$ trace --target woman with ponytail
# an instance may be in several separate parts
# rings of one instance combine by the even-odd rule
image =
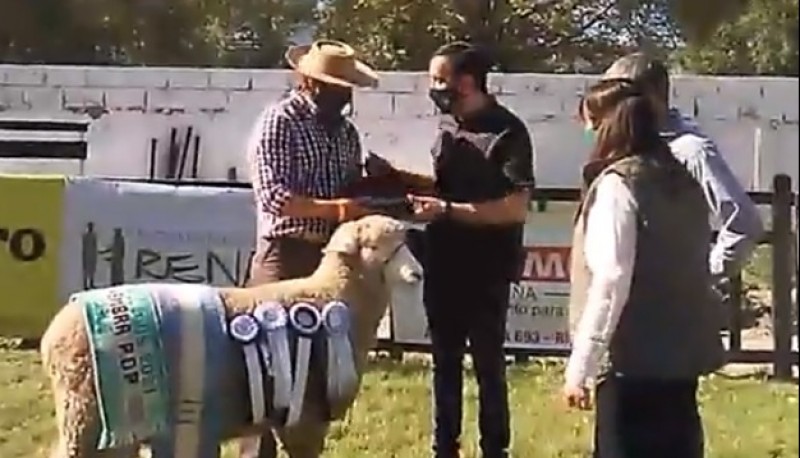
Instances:
[[[581,102],[579,112],[588,134],[594,137],[594,148],[583,170],[583,196],[576,218],[572,249],[570,312],[572,351],[566,369],[563,395],[569,406],[590,409],[593,388],[596,407],[594,458],[698,458],[703,456],[703,435],[696,397],[698,378],[721,367],[724,353],[720,337],[721,307],[713,291],[708,263],[711,235],[707,205],[700,187],[673,155],[659,133],[657,117],[646,97],[631,80],[604,80],[591,87]]]

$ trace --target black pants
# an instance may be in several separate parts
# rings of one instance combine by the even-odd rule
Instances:
[[[506,457],[510,440],[509,413],[503,345],[505,340],[506,317],[509,303],[509,284],[505,282],[470,282],[426,277],[424,299],[433,350],[434,439],[433,450],[437,458],[457,458],[461,432],[463,393],[463,361],[467,339],[469,340],[479,389],[479,418],[480,446],[484,458]]]
[[[702,458],[704,454],[703,431],[696,398],[697,380],[671,381],[640,379],[610,375],[598,384],[596,392],[596,417],[595,421],[594,458]]]

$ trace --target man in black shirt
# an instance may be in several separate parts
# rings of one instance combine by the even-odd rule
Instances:
[[[465,43],[455,43],[441,47],[430,61],[430,97],[442,113],[439,130],[432,152],[436,177],[428,177],[388,168],[388,163],[368,164],[372,168],[399,175],[419,192],[411,197],[417,219],[429,222],[425,231],[425,292],[424,301],[433,349],[434,369],[435,430],[433,446],[436,458],[458,457],[462,418],[463,358],[468,339],[479,387],[479,414],[480,445],[483,458],[506,457],[510,439],[510,423],[505,372],[504,343],[510,283],[518,279],[523,259],[522,233],[534,184],[531,141],[524,122],[488,95],[486,79],[491,63],[479,50]]]

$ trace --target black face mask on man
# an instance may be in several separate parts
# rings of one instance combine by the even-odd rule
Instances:
[[[429,89],[429,97],[439,111],[443,114],[452,114],[454,106],[458,100],[458,93],[452,88],[446,87],[444,88],[433,88]]]
[[[343,121],[345,114],[345,108],[352,104],[352,91],[336,88],[322,88],[312,97],[318,109],[318,116],[323,123],[337,125]]]

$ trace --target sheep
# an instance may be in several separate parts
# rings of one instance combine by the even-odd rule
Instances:
[[[418,287],[422,277],[422,267],[404,245],[408,225],[387,216],[372,215],[340,225],[324,249],[322,261],[314,273],[308,277],[243,288],[218,288],[227,318],[243,312],[253,312],[256,303],[263,301],[277,301],[284,305],[304,301],[319,307],[331,300],[341,300],[349,306],[352,319],[351,340],[359,387],[369,350],[374,347],[376,331],[389,303],[392,288],[402,283],[404,288]],[[40,348],[44,370],[50,379],[55,403],[58,436],[50,458],[134,458],[143,442],[121,449],[97,450],[100,425],[90,346],[81,305],[70,302],[57,312],[42,337]],[[320,390],[308,389],[299,422],[289,428],[274,424],[268,420],[256,425],[248,424],[249,400],[245,366],[241,356],[241,347],[229,340],[224,346],[226,366],[219,374],[220,420],[222,426],[221,441],[274,430],[291,458],[320,457],[331,418],[325,415]],[[320,386],[324,377],[312,368],[309,374],[309,386]],[[346,411],[355,400],[357,389],[351,399],[345,400]]]

